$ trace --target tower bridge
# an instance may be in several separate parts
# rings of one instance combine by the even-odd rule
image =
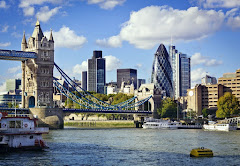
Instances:
[[[150,91],[143,88],[139,91],[136,91],[136,96],[119,104],[113,105],[100,100],[78,86],[58,65],[54,63],[54,38],[53,40],[52,30],[48,39],[43,33],[39,21],[37,21],[32,35],[27,41],[24,33],[21,45],[21,51],[9,50],[4,50],[0,49],[0,60],[8,60],[21,61],[22,71],[22,109],[29,109],[30,113],[37,115],[41,122],[47,124],[51,127],[55,128],[59,128],[63,127],[63,119],[64,113],[74,112],[83,113],[118,113],[146,115],[156,115],[156,108],[160,101],[160,93],[156,93],[153,86]],[[56,108],[53,99],[54,88],[71,100],[82,107],[81,109]],[[76,93],[74,94],[68,90],[53,77],[53,72],[54,66],[65,80],[68,86],[73,88]],[[151,105],[151,109],[144,111],[144,105]],[[81,91],[77,91],[77,87],[81,89]]]

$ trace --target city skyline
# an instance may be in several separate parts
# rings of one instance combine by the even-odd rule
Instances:
[[[212,1],[203,0],[198,2],[194,0],[184,0],[180,2],[176,0],[155,1],[157,0],[139,1],[122,0],[114,1],[105,0],[101,1],[84,0],[80,1],[46,0],[32,1],[26,0],[12,1],[0,0],[0,16],[1,20],[0,27],[0,49],[20,50],[23,33],[25,30],[27,39],[30,37],[38,17],[44,34],[48,39],[52,28],[55,45],[55,61],[67,74],[80,80],[81,78],[81,72],[87,69],[87,59],[91,58],[93,50],[102,50],[104,59],[106,57],[106,74],[107,82],[112,80],[116,81],[116,68],[136,68],[138,71],[138,78],[144,78],[148,83],[151,76],[151,68],[155,51],[162,42],[167,48],[172,43],[180,50],[191,57],[192,87],[197,83],[201,83],[201,78],[207,74],[219,78],[223,73],[232,72],[239,68],[238,64],[233,62],[239,60],[238,53],[239,33],[240,23],[239,10],[240,2],[232,0],[229,4],[226,0]],[[21,78],[21,64],[18,62],[6,61],[0,61],[2,74],[0,76],[0,84],[4,83],[7,79],[16,78]]]

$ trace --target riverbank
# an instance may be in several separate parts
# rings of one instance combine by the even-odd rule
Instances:
[[[71,120],[67,121],[64,121],[64,126],[69,127],[74,126],[72,127],[93,128],[135,128],[135,126],[134,121],[120,120],[116,120],[100,121],[78,121]]]

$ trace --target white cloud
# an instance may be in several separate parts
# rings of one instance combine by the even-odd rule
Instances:
[[[209,66],[215,66],[220,65],[224,62],[220,61],[219,61],[215,59],[211,59],[211,58],[206,56],[202,56],[201,53],[195,53],[191,58],[191,65],[193,66],[198,65],[202,64],[200,65]]]
[[[11,42],[6,42],[8,43],[0,43],[0,47],[7,47],[11,45]]]
[[[74,74],[82,74],[82,71],[87,71],[88,66],[87,61],[83,61],[82,64],[76,64],[73,68],[72,70]]]
[[[201,39],[208,36],[212,34],[221,28],[224,22],[225,16],[222,11],[206,10],[202,10],[197,7],[192,7],[186,10],[173,9],[173,8],[165,6],[149,6],[137,11],[131,13],[129,21],[125,22],[122,26],[121,30],[118,36],[123,41],[127,41],[131,44],[135,45],[137,48],[148,49],[152,48],[160,43],[169,43],[172,36],[175,42],[180,41],[188,41],[192,40]],[[109,43],[109,39],[104,39],[103,42]]]
[[[138,68],[142,68],[143,65],[141,64],[136,64],[135,67]]]
[[[105,47],[114,47],[112,48],[120,47],[122,46],[122,42],[119,36],[113,36],[108,39],[104,39],[100,40],[102,39],[97,39],[96,42],[97,45]]]
[[[200,0],[199,2],[203,7],[208,8],[231,8],[240,7],[240,1],[238,0]]]
[[[61,0],[20,0],[20,2],[19,7],[23,9],[24,16],[33,16],[35,11],[34,5],[43,5],[44,3],[57,4],[61,4],[65,1]],[[40,10],[37,14],[37,17],[40,17],[39,20],[45,22],[49,20],[51,16],[55,15],[61,7],[57,7],[51,10],[47,9],[49,8],[45,6],[45,7],[40,8]]]
[[[57,32],[53,31],[53,36],[55,44],[55,47],[62,47],[74,49],[78,49],[82,47],[87,41],[87,39],[83,36],[79,36],[72,30],[68,27],[64,26]],[[47,36],[50,36],[50,31],[46,32],[43,33]]]
[[[34,9],[35,11],[34,7],[29,7],[31,6],[23,8],[24,15],[27,16],[33,16],[34,14]]]
[[[208,74],[209,76],[209,73],[205,71],[206,70],[202,68],[198,68],[196,69],[191,71],[191,86],[193,87],[197,84],[201,84],[201,78],[202,78]]]
[[[53,10],[49,10],[49,7],[47,6],[43,6],[45,7],[41,7],[39,12],[37,12],[36,17],[40,20],[38,21],[46,22],[53,16],[58,13],[58,12],[61,7],[57,7],[52,9]]]
[[[7,72],[10,73],[15,73],[20,70],[21,70],[21,66],[16,66],[18,67],[13,67],[8,69]]]
[[[21,79],[22,77],[22,73],[18,73],[16,74],[15,74],[13,78],[16,78]]]
[[[7,6],[5,1],[0,1],[0,8],[8,8],[8,6]]]
[[[3,27],[2,25],[2,29],[1,32],[7,32],[9,27],[8,25],[4,25]]]
[[[106,59],[106,70],[109,71],[115,70],[119,68],[121,66],[121,62],[117,57],[110,55],[108,56],[107,56],[102,57]]]
[[[112,9],[118,5],[122,5],[126,0],[87,0],[88,2],[88,4],[97,4],[101,7],[99,8],[106,9]]]
[[[44,3],[48,3],[57,4],[62,3],[62,0],[20,0],[20,2],[19,7],[23,8],[35,5],[42,5]]]
[[[0,86],[0,94],[3,94],[7,92],[6,87],[6,82],[5,82],[1,85]]]
[[[227,25],[233,29],[240,28],[240,21],[239,8],[235,8],[233,9],[232,9],[226,13],[227,19]]]
[[[12,36],[16,38],[21,38],[22,36],[23,35],[16,32],[12,32],[11,35]]]

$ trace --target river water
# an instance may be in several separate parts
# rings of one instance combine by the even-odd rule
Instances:
[[[90,129],[66,128],[62,130],[51,130],[49,134],[43,136],[49,147],[50,148],[42,152],[13,152],[5,154],[0,154],[0,165],[15,165],[34,166],[38,165],[42,166],[49,165],[59,166],[66,165],[95,165],[104,166],[121,165],[125,166],[140,165],[175,165],[225,165],[240,165],[240,131],[222,132],[213,132],[194,129],[165,130],[153,129],[138,129],[134,128],[126,129]],[[203,147],[212,149],[214,153],[214,157],[210,158],[192,158],[188,156],[192,148]]]

